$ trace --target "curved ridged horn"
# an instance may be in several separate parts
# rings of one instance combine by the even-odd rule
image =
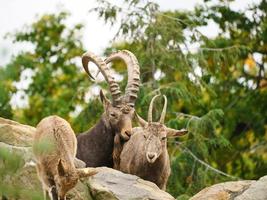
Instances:
[[[154,102],[155,99],[161,95],[157,95],[153,97],[151,101],[149,106],[148,117],[148,123],[151,123],[153,120],[152,114],[153,110],[153,106]]]
[[[163,94],[164,100],[164,106],[162,110],[161,116],[159,122],[159,123],[164,124],[166,114],[167,104],[167,97],[164,95]]]
[[[100,71],[103,75],[106,81],[108,82],[110,91],[112,96],[113,104],[116,105],[119,103],[120,103],[121,91],[120,91],[118,83],[116,83],[113,76],[112,77],[112,72],[107,66],[107,65],[103,59],[97,56],[93,53],[88,51],[82,55],[82,61],[83,67],[89,76],[93,78],[94,79],[90,72],[89,71],[88,64],[90,61],[94,63],[98,67]]]
[[[138,62],[134,54],[131,52],[127,50],[123,50],[113,53],[105,60],[106,64],[107,64],[114,60],[119,59],[123,60],[125,63],[127,67],[128,75],[128,79],[127,86],[126,86],[124,98],[127,103],[131,106],[134,106],[135,101],[137,98],[137,94],[139,90],[140,82],[140,71]]]

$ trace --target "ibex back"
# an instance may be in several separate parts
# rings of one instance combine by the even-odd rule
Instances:
[[[37,170],[39,178],[42,184],[45,197],[47,192],[52,200],[65,200],[65,196],[68,191],[74,187],[77,183],[79,178],[96,174],[96,170],[88,168],[87,170],[81,169],[76,169],[74,163],[76,153],[77,143],[76,137],[71,127],[68,122],[61,118],[57,116],[50,116],[43,119],[37,126],[36,133],[34,137],[33,150],[37,163]]]

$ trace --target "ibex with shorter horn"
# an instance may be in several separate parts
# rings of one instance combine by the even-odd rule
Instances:
[[[126,50],[123,50],[112,54],[104,61],[99,57],[90,52],[85,53],[82,57],[83,66],[88,75],[92,77],[88,68],[88,62],[90,61],[96,64],[102,74],[109,85],[109,89],[112,97],[112,102],[110,102],[101,90],[100,93],[100,97],[104,107],[104,112],[101,118],[97,124],[89,130],[82,134],[78,135],[78,146],[77,157],[85,162],[86,166],[95,167],[104,166],[113,167],[113,159],[114,161],[114,166],[116,169],[116,161],[119,157],[121,146],[121,141],[128,140],[131,134],[132,128],[132,120],[134,116],[135,109],[134,108],[136,98],[139,90],[140,78],[139,66],[136,57],[130,52]],[[120,59],[124,61],[127,66],[128,76],[128,82],[125,91],[125,95],[122,95],[118,84],[115,81],[112,72],[107,64],[116,59]],[[116,142],[114,145],[114,136]]]
[[[43,188],[44,192],[44,197],[46,200],[46,193],[48,192],[51,199],[54,200],[65,200],[65,196],[68,191],[74,187],[77,183],[79,178],[93,175],[98,172],[94,169],[89,168],[83,169],[76,169],[74,163],[76,152],[77,146],[77,142],[76,137],[71,127],[67,121],[57,116],[50,116],[43,119],[37,126],[36,133],[34,137],[33,151],[36,158],[37,163],[36,165],[39,179],[42,183]],[[46,144],[45,146],[41,144]]]
[[[161,189],[165,190],[169,175],[171,171],[169,157],[167,149],[167,137],[174,137],[181,136],[187,133],[187,131],[183,129],[181,130],[177,130],[169,128],[164,125],[164,121],[166,113],[167,103],[167,99],[165,95],[164,96],[165,101],[162,113],[159,122],[152,122],[152,116],[153,102],[159,95],[154,96],[150,103],[148,115],[148,122],[147,122],[139,116],[137,114],[138,121],[141,127],[133,128],[132,135],[129,141],[124,144],[123,149],[120,156],[120,170],[124,172],[136,175],[144,179],[155,183]]]

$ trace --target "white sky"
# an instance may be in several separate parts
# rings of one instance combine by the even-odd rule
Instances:
[[[0,0],[0,66],[8,63],[10,56],[15,54],[23,49],[27,48],[27,45],[13,45],[10,38],[4,39],[4,35],[9,32],[11,33],[22,28],[26,24],[30,24],[35,20],[37,15],[40,16],[45,13],[54,13],[61,10],[66,10],[70,12],[71,16],[68,21],[69,26],[76,23],[81,23],[85,24],[85,27],[83,35],[83,39],[84,44],[87,49],[100,54],[107,45],[108,43],[113,37],[115,33],[115,28],[111,28],[103,23],[103,21],[97,18],[96,14],[88,13],[90,9],[96,6],[95,0],[23,0]],[[184,9],[191,10],[197,2],[203,2],[199,0],[155,0],[160,6],[160,8],[164,10]],[[231,5],[236,9],[242,9],[246,7],[248,3],[260,1],[258,0],[237,0]],[[210,25],[207,29],[203,30],[206,34],[212,36],[216,34],[216,27]],[[119,0],[110,0],[113,2],[122,2]]]

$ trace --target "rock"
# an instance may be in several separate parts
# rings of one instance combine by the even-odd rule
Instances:
[[[189,199],[192,200],[267,200],[267,176],[265,176],[256,181],[252,180],[236,181],[222,183],[211,186],[206,188],[202,190],[191,198]]]
[[[27,125],[23,125],[17,122],[16,122],[6,119],[0,117],[0,142],[3,142],[7,144],[24,147],[31,146],[32,142],[32,137],[35,131],[35,128]]]
[[[104,167],[100,168],[96,168],[100,170],[100,172],[91,178],[88,182],[91,188],[91,193],[96,200],[107,199],[131,200],[143,199],[163,200],[175,200],[172,196],[165,192],[161,190],[153,183],[144,180],[136,176],[125,174],[119,171]]]
[[[235,198],[235,200],[267,200],[267,176],[264,176],[257,181],[251,184],[251,186],[245,191],[242,194]]]
[[[0,159],[0,199],[2,191],[3,191],[8,200],[15,199],[36,199],[42,198],[42,191],[40,182],[37,177],[34,159],[31,146],[32,140],[35,130],[35,128],[17,123],[7,119],[0,118],[0,156],[5,154],[6,158]],[[113,200],[137,200],[141,199],[148,200],[174,200],[174,198],[169,194],[161,190],[153,183],[143,180],[139,177],[123,173],[119,171],[104,167],[98,168],[99,173],[89,178],[82,179],[67,195],[67,199],[78,200],[84,199],[93,200],[102,200],[106,199]],[[7,162],[8,158],[14,161],[15,157],[20,158],[15,163]],[[5,173],[1,173],[1,172],[4,168]],[[84,163],[79,163],[77,164],[81,165]]]
[[[214,185],[206,188],[202,190],[190,199],[191,200],[216,200],[214,199],[223,200],[230,200],[230,198],[243,191],[249,187],[253,181],[234,181],[232,182],[227,182]]]

